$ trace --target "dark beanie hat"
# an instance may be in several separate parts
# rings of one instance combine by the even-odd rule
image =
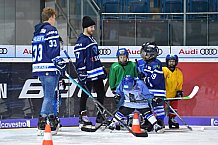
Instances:
[[[96,24],[95,23],[89,16],[84,16],[82,21],[82,25],[83,29]]]

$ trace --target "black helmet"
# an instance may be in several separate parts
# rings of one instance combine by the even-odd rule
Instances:
[[[157,57],[159,52],[159,50],[155,42],[147,42],[143,44],[140,52],[141,53],[141,57],[144,59],[145,59],[144,56],[144,55],[148,55],[151,56],[147,59],[145,60],[150,60]],[[146,54],[142,55],[143,51],[145,53]]]

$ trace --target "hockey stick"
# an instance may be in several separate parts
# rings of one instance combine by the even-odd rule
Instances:
[[[164,98],[164,101],[169,101],[182,100],[187,100],[191,99],[196,95],[199,90],[199,86],[194,86],[194,87],[191,93],[187,96],[183,97],[169,98]]]
[[[167,102],[165,102],[170,109],[175,113],[173,114],[177,114],[176,115],[183,123],[188,129],[192,131],[192,129],[180,116],[170,105],[169,102],[165,101]]]
[[[76,69],[76,68],[73,62],[70,57],[66,51],[67,50],[64,50],[62,49],[64,53],[68,59],[68,60],[72,65],[73,66],[78,77],[79,77],[77,72]],[[105,117],[103,112],[104,112],[104,110],[102,111],[100,107],[99,109],[99,106],[95,103],[97,109],[100,113],[101,115],[104,119],[105,121],[106,119],[106,117]],[[86,91],[90,91],[89,90],[87,86],[86,85],[82,86],[85,87]],[[101,126],[103,125],[102,123]],[[90,93],[91,92],[89,92],[89,93]],[[100,128],[100,127],[99,126],[99,128]]]
[[[105,112],[107,112],[110,116],[114,118],[118,121],[131,133],[135,136],[138,137],[148,137],[148,136],[147,132],[137,133],[133,132],[125,123],[120,120],[114,115],[107,110],[103,105],[92,96],[92,94],[91,94],[78,83],[73,79],[71,78],[69,74],[67,74],[67,71],[65,74],[68,79],[73,83],[75,84],[83,91],[92,99],[94,103],[98,104],[99,106],[105,110]],[[83,129],[85,129],[84,127]],[[91,133],[91,130],[90,131]]]
[[[102,125],[108,121],[104,113],[103,114],[104,109],[103,107],[103,111],[100,109],[98,104],[94,101],[94,103],[98,111],[99,111],[101,115],[104,119],[104,120],[101,124],[94,128],[89,128],[81,127],[82,132],[83,131],[90,132],[94,132],[98,130]],[[64,53],[68,59],[69,61],[73,66],[77,74],[76,68],[70,57],[66,51],[67,50],[64,50],[62,49]],[[88,91],[88,89],[86,85],[84,86],[85,88],[85,90],[88,94],[92,94],[91,93],[86,91]],[[84,88],[82,89],[83,91]],[[87,95],[89,96],[91,95]],[[113,112],[112,114],[114,114]]]

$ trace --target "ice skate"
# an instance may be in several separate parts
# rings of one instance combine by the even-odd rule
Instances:
[[[147,131],[148,132],[149,132],[153,131],[153,127],[151,123],[149,121],[145,120],[142,124],[141,122],[141,129],[143,129]]]
[[[53,115],[49,115],[48,118],[49,123],[51,127],[51,131],[52,135],[58,134],[57,133],[59,129],[58,126],[58,122],[57,118]]]
[[[58,131],[61,131],[62,123],[61,125],[60,119],[61,118],[57,117],[56,118],[58,125],[57,124]]]
[[[165,128],[164,128],[156,123],[157,124],[154,124],[153,128],[156,133],[164,133]]]
[[[40,115],[38,119],[37,131],[37,135],[40,136],[44,135],[44,132],[47,119],[46,118],[48,117],[43,117]]]
[[[97,113],[96,121],[96,125],[98,125],[104,122],[105,120],[103,116],[101,116],[105,114],[103,114]]]
[[[108,128],[111,130],[115,130],[113,129],[120,130],[121,129],[120,126],[119,122],[112,121],[112,122],[109,126]]]
[[[161,126],[163,128],[165,128],[165,125],[163,120],[159,119],[157,119],[157,124]]]
[[[169,122],[168,120],[169,128],[172,129],[178,129],[179,128],[179,124],[175,119],[175,117],[169,117]]]
[[[90,126],[91,128],[92,124],[92,123],[89,119],[87,115],[87,111],[85,110],[86,111],[81,111],[81,114],[79,118],[79,126],[80,128],[85,127],[86,127]]]

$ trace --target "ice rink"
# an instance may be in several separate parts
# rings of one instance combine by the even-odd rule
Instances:
[[[140,145],[187,145],[218,145],[218,128],[210,127],[192,126],[193,131],[189,131],[184,125],[178,130],[169,130],[166,126],[166,131],[162,134],[149,133],[147,137],[135,137],[130,133],[126,131],[115,131],[111,132],[109,129],[103,130],[105,131],[99,130],[96,132],[83,132],[77,127],[63,127],[61,131],[56,135],[52,136],[53,141],[53,145],[67,145],[71,144],[76,145],[131,145],[135,144]],[[21,129],[0,129],[0,145],[42,145],[43,136],[36,136],[36,128],[23,128]]]

